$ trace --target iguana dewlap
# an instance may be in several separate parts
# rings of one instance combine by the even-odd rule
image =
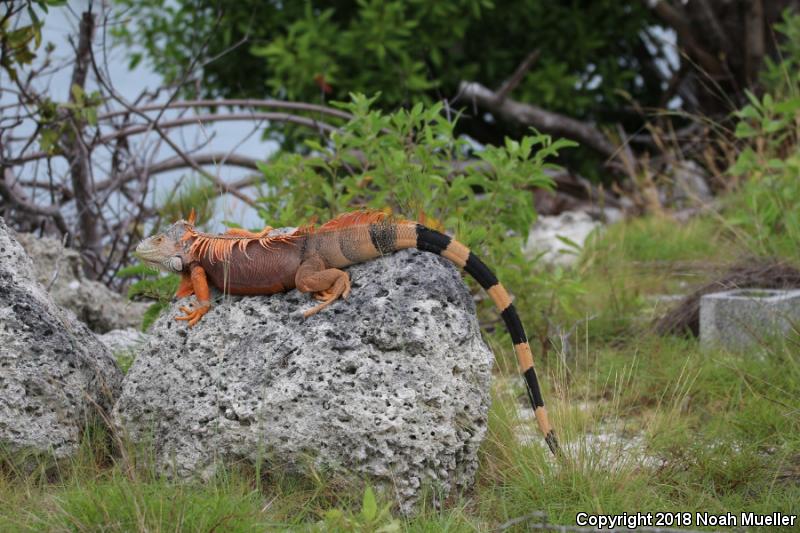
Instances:
[[[164,232],[144,240],[137,248],[136,253],[142,260],[165,270],[181,274],[182,280],[176,296],[182,297],[194,294],[198,302],[196,308],[180,307],[184,315],[176,318],[195,325],[211,308],[209,284],[230,295],[258,295],[279,293],[295,288],[312,294],[320,303],[303,314],[308,317],[350,293],[350,277],[342,268],[403,249],[413,248],[442,255],[470,274],[488,293],[501,315],[512,338],[520,367],[537,421],[551,450],[557,454],[557,440],[548,420],[526,335],[509,294],[490,269],[464,245],[446,235],[411,221],[393,219],[381,212],[360,211],[343,215],[318,227],[305,227],[288,234],[271,236],[269,227],[258,233],[233,228],[222,235],[201,233],[194,226],[194,216],[177,222]]]

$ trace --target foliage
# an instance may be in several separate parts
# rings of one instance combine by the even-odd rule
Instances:
[[[198,220],[204,221],[212,218],[215,206],[215,186],[207,181],[196,178],[189,179],[181,178],[182,182],[170,189],[168,193],[158,200],[160,219],[167,224],[187,218],[192,210],[194,210]]]
[[[18,6],[6,5],[7,10],[0,22],[0,66],[8,75],[11,80],[15,82],[19,80],[17,67],[30,65],[36,57],[36,52],[41,44],[41,30],[44,22],[37,13],[37,8],[42,10],[46,15],[49,7],[65,5],[66,0],[27,0],[23,2],[18,2]],[[22,10],[26,12],[30,23],[11,29],[14,15]]]
[[[782,15],[782,20],[774,25],[773,29],[782,39],[778,39],[780,53],[778,61],[771,58],[766,58],[762,72],[761,79],[767,92],[772,94],[779,100],[785,97],[798,95],[798,78],[797,73],[800,69],[800,14],[787,8]]]
[[[175,274],[162,274],[157,270],[144,264],[140,263],[120,269],[118,276],[125,278],[135,277],[139,278],[131,284],[128,291],[128,298],[143,297],[156,301],[148,307],[143,317],[142,331],[146,331],[159,315],[163,311],[168,308],[180,282],[179,276]]]
[[[48,98],[42,98],[37,107],[38,120],[40,127],[39,143],[42,150],[51,154],[62,153],[59,144],[64,137],[74,139],[75,131],[71,124],[63,119],[62,111],[66,111],[77,121],[93,126],[97,126],[97,110],[103,100],[99,91],[94,91],[88,94],[78,85],[71,86],[72,102],[58,103]]]
[[[763,255],[775,255],[800,260],[796,245],[800,240],[800,211],[796,208],[800,201],[800,122],[800,72],[797,67],[800,63],[800,16],[786,12],[783,23],[776,26],[776,30],[786,36],[782,46],[783,62],[767,64],[765,78],[771,83],[773,91],[760,97],[748,92],[749,103],[735,114],[738,121],[734,135],[745,144],[730,172],[735,176],[745,177],[741,190],[730,199],[726,216],[728,223],[746,242],[751,251]]]
[[[400,522],[391,516],[391,502],[379,507],[374,491],[371,487],[367,486],[364,492],[360,511],[356,513],[336,508],[326,511],[324,519],[316,524],[316,530],[323,532],[345,532],[356,531],[368,533],[390,533],[402,531]]]
[[[522,302],[536,291],[539,279],[531,275],[531,262],[521,253],[522,245],[535,218],[532,189],[552,187],[546,171],[554,167],[545,162],[573,143],[562,140],[553,141],[546,135],[533,134],[518,141],[507,140],[502,147],[488,147],[473,154],[467,140],[455,137],[455,123],[444,119],[441,103],[426,108],[422,104],[387,115],[373,108],[374,99],[354,94],[351,103],[341,105],[355,116],[332,136],[330,144],[306,141],[313,154],[307,157],[290,153],[281,153],[273,160],[260,166],[266,181],[265,195],[259,199],[262,217],[270,226],[299,225],[317,219],[323,221],[343,212],[360,208],[387,209],[402,215],[416,216],[427,224],[454,231],[457,238],[476,251],[517,294]]]
[[[145,57],[169,82],[178,79],[199,54],[200,60],[224,54],[224,59],[204,64],[202,92],[231,97],[261,97],[266,91],[278,97],[315,102],[321,97],[342,100],[351,92],[382,93],[381,106],[387,110],[454,97],[462,80],[476,80],[490,87],[498,87],[532,50],[540,51],[535,69],[528,73],[514,93],[514,98],[571,115],[610,123],[633,118],[625,109],[627,94],[645,106],[657,106],[662,88],[652,69],[643,68],[652,52],[643,44],[641,33],[656,22],[644,3],[609,0],[582,0],[571,2],[489,0],[403,1],[353,0],[338,2],[264,2],[257,0],[229,3],[220,11],[215,0],[182,0],[163,7],[161,1],[118,0],[135,22],[130,28],[120,28],[119,35],[128,46],[141,46],[130,58],[134,65]],[[515,129],[505,125],[487,122],[479,115],[461,123],[478,138],[500,140]],[[246,36],[249,44],[241,45],[240,40]]]

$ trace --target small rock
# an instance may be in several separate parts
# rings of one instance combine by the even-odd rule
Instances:
[[[150,335],[133,328],[119,329],[113,330],[98,336],[99,340],[105,344],[113,354],[136,352],[142,348],[150,339]]]
[[[702,167],[693,161],[687,160],[677,162],[669,166],[666,172],[667,184],[659,186],[659,199],[662,205],[669,206],[674,209],[682,209],[705,205],[714,199],[708,183],[708,174]]]
[[[538,218],[536,223],[531,230],[523,251],[528,259],[533,259],[543,253],[541,260],[546,264],[562,266],[571,266],[577,262],[580,251],[562,241],[559,237],[565,238],[582,247],[590,234],[596,229],[603,225],[588,214],[581,211],[566,211],[556,216],[543,216]]]
[[[145,302],[132,302],[122,295],[111,290],[101,283],[84,278],[79,252],[72,249],[65,248],[59,240],[49,237],[40,237],[27,233],[19,233],[15,237],[32,259],[36,279],[47,288],[56,304],[71,311],[92,330],[98,333],[103,333],[116,329],[135,328],[141,326],[143,315],[149,304]]]

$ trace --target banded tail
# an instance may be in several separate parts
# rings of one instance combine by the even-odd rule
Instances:
[[[409,222],[389,224],[384,221],[369,224],[370,241],[381,254],[403,248],[416,248],[423,251],[439,254],[463,269],[478,282],[491,298],[500,314],[513,341],[521,373],[525,380],[528,396],[538,424],[552,453],[557,456],[560,452],[558,442],[550,424],[536,373],[534,368],[532,352],[523,327],[509,294],[493,273],[468,247],[446,235],[422,225]]]

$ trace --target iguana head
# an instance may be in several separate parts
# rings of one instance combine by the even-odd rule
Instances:
[[[187,220],[180,220],[176,222],[163,232],[144,239],[137,247],[134,253],[139,258],[146,263],[168,272],[182,272],[188,264],[188,255],[189,244],[184,240],[187,230],[193,229],[193,215]]]

